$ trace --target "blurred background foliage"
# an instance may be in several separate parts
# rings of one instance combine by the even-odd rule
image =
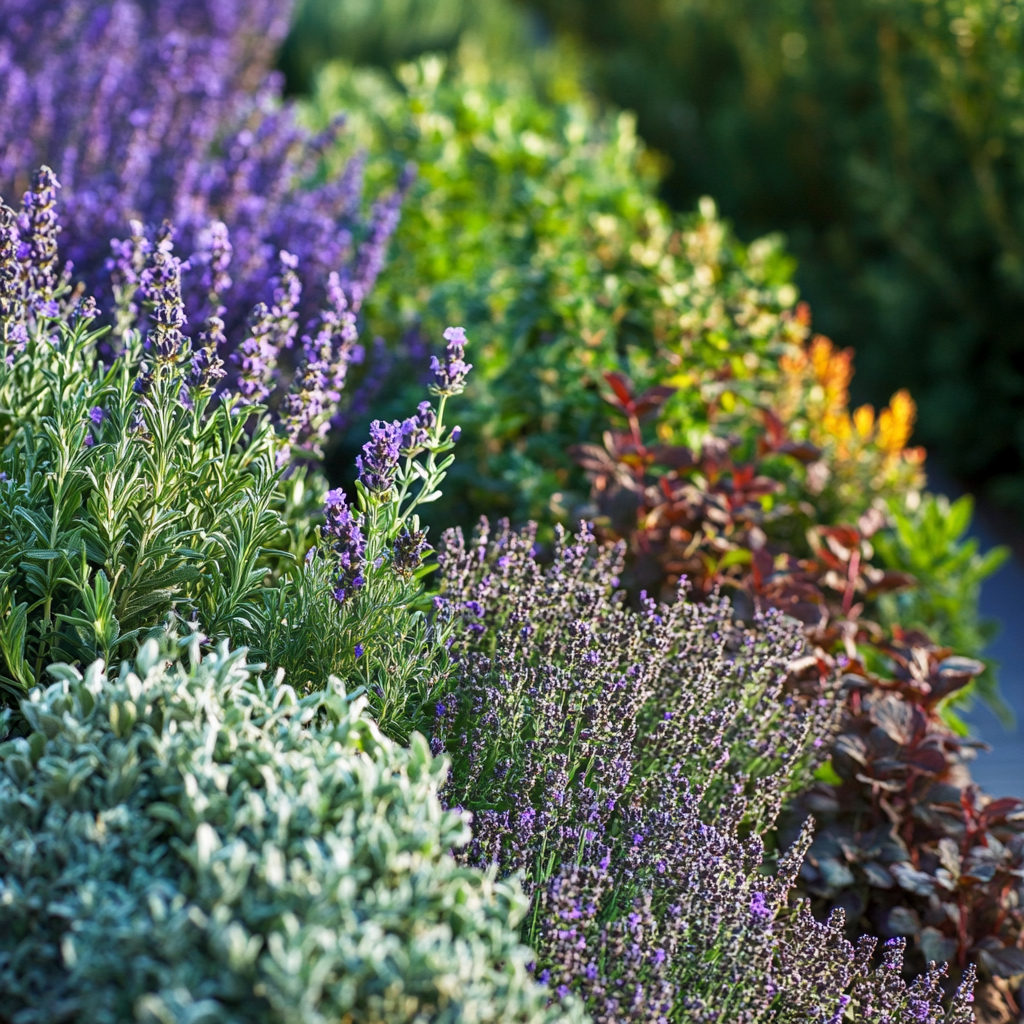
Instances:
[[[580,80],[605,100],[637,112],[640,135],[666,159],[661,195],[678,209],[689,209],[702,194],[712,194],[744,240],[782,229],[799,263],[796,282],[815,310],[816,326],[859,354],[854,396],[880,404],[898,387],[910,387],[920,408],[916,434],[957,476],[1020,512],[1024,507],[1024,134],[1021,0],[867,0],[853,5],[820,0],[527,0],[517,9],[507,0],[305,0],[282,58],[292,89],[310,90],[321,65],[334,58],[386,67],[427,51],[454,52],[467,35],[478,39],[492,68],[509,65],[528,73],[539,44],[557,40],[560,62],[575,64]]]

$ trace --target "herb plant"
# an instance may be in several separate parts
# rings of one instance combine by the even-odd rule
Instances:
[[[636,612],[616,592],[623,551],[594,550],[592,533],[559,538],[548,565],[539,562],[533,530],[516,535],[505,524],[492,536],[485,525],[472,546],[450,533],[442,559],[442,611],[457,622],[453,689],[435,705],[433,748],[450,752],[454,764],[445,799],[474,811],[474,838],[464,854],[470,862],[523,872],[533,903],[523,933],[538,951],[538,974],[561,994],[578,993],[596,1021],[970,1020],[968,975],[947,1016],[942,1009],[941,971],[931,971],[909,987],[899,980],[903,941],[888,946],[882,971],[872,973],[870,940],[855,948],[844,940],[842,911],[818,925],[806,907],[789,907],[788,892],[812,836],[806,829],[782,857],[766,856],[764,837],[774,825],[787,789],[801,785],[825,755],[837,704],[826,696],[785,696],[786,670],[804,645],[799,627],[776,613],[759,616],[747,629],[735,623],[727,602],[657,604],[645,598]]]
[[[106,314],[119,303],[118,281],[110,282],[105,269],[114,262],[122,286],[135,284],[143,249],[165,219],[176,225],[190,320],[214,314],[224,321],[218,347],[222,357],[243,343],[248,314],[258,302],[296,312],[300,328],[324,306],[330,272],[337,272],[353,309],[372,288],[396,222],[402,187],[363,212],[362,165],[357,158],[338,178],[325,179],[321,154],[343,127],[337,118],[317,137],[298,124],[292,104],[282,102],[280,78],[270,72],[275,51],[286,31],[292,4],[266,0],[77,0],[73,2],[6,0],[0,7],[0,194],[19,195],[29,186],[28,171],[44,163],[54,168],[63,186],[63,253]],[[290,286],[277,298],[274,293],[282,249],[296,258]]]
[[[366,713],[367,696],[349,696],[335,677],[304,699],[277,674],[270,678],[225,644],[203,656],[195,635],[187,668],[151,640],[119,668],[50,666],[51,681],[20,702],[27,734],[0,742],[0,1019],[16,1024],[72,1019],[79,1022],[322,1021],[532,1022],[581,1020],[571,1007],[548,1006],[549,995],[527,973],[528,952],[514,932],[526,904],[517,886],[458,865],[449,852],[468,840],[467,815],[443,809],[436,794],[446,770],[419,736],[408,749],[386,740]]]
[[[226,374],[215,349],[220,320],[212,314],[192,336],[187,335],[180,267],[168,227],[144,256],[137,291],[121,293],[121,342],[114,356],[98,351],[105,332],[94,303],[57,270],[56,181],[44,167],[19,214],[0,208],[0,325],[6,352],[0,371],[0,681],[7,695],[17,699],[45,678],[45,667],[56,660],[77,664],[129,656],[137,643],[175,623],[201,631],[205,644],[227,639],[290,671],[297,685],[317,683],[334,671],[368,686],[381,723],[402,732],[405,701],[445,668],[425,653],[434,626],[406,606],[418,599],[428,546],[414,509],[436,497],[457,434],[443,428],[444,403],[461,389],[468,366],[461,357],[465,335],[451,331],[452,353],[437,369],[438,411],[424,401],[413,419],[375,426],[362,458],[357,511],[364,545],[351,569],[360,585],[340,584],[338,560],[316,536],[326,485],[309,467],[334,409],[354,338],[342,288],[332,284],[333,301],[298,343],[302,360],[273,417]],[[242,368],[251,381],[274,380],[253,370]],[[344,499],[334,492],[328,511]]]

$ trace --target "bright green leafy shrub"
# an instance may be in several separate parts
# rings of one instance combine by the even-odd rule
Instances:
[[[508,69],[469,39],[449,63],[431,57],[398,69],[397,81],[382,73],[332,65],[321,75],[314,114],[325,120],[338,105],[349,111],[354,138],[369,149],[369,174],[396,178],[409,159],[420,164],[420,181],[397,231],[394,255],[366,309],[369,329],[389,339],[405,338],[377,408],[408,408],[420,347],[453,320],[472,324],[476,370],[459,415],[469,443],[435,512],[447,522],[470,522],[480,513],[546,521],[606,514],[622,535],[634,529],[637,513],[667,505],[663,486],[674,478],[660,459],[739,438],[744,460],[759,459],[774,444],[760,471],[787,483],[786,492],[755,497],[755,546],[763,534],[800,558],[812,555],[805,536],[810,528],[854,523],[875,505],[884,567],[917,577],[920,587],[877,610],[883,625],[923,626],[964,654],[979,655],[989,634],[977,621],[978,586],[1002,558],[957,554],[958,519],[925,498],[934,527],[924,532],[896,526],[917,504],[924,486],[923,451],[908,448],[916,406],[905,391],[876,415],[870,407],[850,408],[853,353],[810,333],[809,310],[797,303],[793,261],[775,235],[742,246],[708,198],[690,216],[674,216],[656,199],[657,170],[624,119],[602,119],[584,97],[570,59],[555,51],[540,51],[522,68]],[[736,545],[719,517],[712,525],[713,544],[695,549],[693,525],[682,515],[676,570],[640,568],[632,579],[651,591],[683,570],[694,579],[717,576],[698,565]],[[609,374],[625,370],[650,398],[637,416],[649,424],[642,444],[608,412]],[[572,446],[591,444],[604,436],[606,480],[590,505]],[[668,542],[673,516],[651,516],[643,528],[666,535],[638,545],[649,562]]]
[[[746,239],[769,230],[786,230],[801,261],[801,283],[825,331],[858,349],[861,395],[880,405],[898,387],[910,387],[920,407],[919,435],[954,471],[980,482],[991,481],[992,492],[1020,508],[1024,484],[1020,414],[1022,395],[1020,320],[1024,301],[1024,225],[1020,206],[1024,121],[1020,114],[1024,8],[1019,0],[882,0],[840,5],[809,0],[766,4],[741,0],[528,0],[520,6],[541,15],[549,29],[566,32],[584,44],[587,80],[615,104],[637,111],[642,137],[672,160],[666,191],[678,208],[688,208],[701,194],[713,193]],[[511,22],[515,5],[494,0],[468,8],[462,0],[402,2],[403,18],[390,20],[394,7],[364,8],[305,0],[289,44],[289,54],[305,54],[301,78],[307,81],[312,62],[336,55],[388,64],[434,47],[453,48],[459,29],[502,16]],[[494,63],[507,57],[525,64],[521,33],[489,34]],[[336,11],[344,11],[347,33],[330,31]]]
[[[56,1022],[344,1021],[539,1022],[562,1016],[527,973],[528,951],[517,942],[515,927],[526,906],[518,888],[457,865],[448,852],[470,839],[465,815],[443,809],[436,795],[447,769],[418,736],[408,750],[392,745],[365,715],[366,697],[348,697],[338,679],[304,700],[279,677],[268,681],[226,644],[201,660],[194,641],[191,668],[164,658],[151,640],[132,663],[108,672],[96,661],[83,674],[65,664],[50,668],[56,682],[33,690],[21,705],[29,733],[0,744],[0,1015],[15,1024]]]
[[[925,626],[930,633],[957,651],[980,653],[995,634],[995,624],[978,616],[978,604],[982,582],[1002,565],[1009,553],[1006,548],[995,548],[983,553],[979,552],[979,541],[967,536],[973,507],[972,500],[966,496],[951,502],[943,496],[925,495],[919,507],[911,511],[892,507],[892,528],[878,535],[874,542],[880,565],[910,573],[918,582],[918,586],[879,598],[884,622]]]
[[[585,97],[566,55],[542,51],[526,69],[495,68],[469,43],[451,64],[432,58],[399,69],[399,83],[382,74],[334,64],[320,78],[314,116],[326,120],[339,108],[348,111],[352,140],[369,148],[369,176],[394,177],[410,159],[419,165],[419,180],[403,213],[391,259],[365,309],[368,331],[405,344],[373,410],[405,407],[420,347],[448,322],[464,323],[474,339],[474,375],[460,419],[472,448],[459,458],[436,516],[469,523],[481,512],[545,520],[572,519],[585,498],[585,484],[566,448],[599,435],[606,420],[598,390],[603,373],[625,367],[641,380],[663,375],[665,368],[652,362],[665,333],[686,335],[685,357],[709,372],[749,350],[769,350],[783,326],[779,314],[796,302],[791,261],[774,238],[748,248],[739,245],[706,202],[702,213],[677,223],[656,198],[657,165],[634,135],[632,119],[625,114],[602,116]],[[714,248],[714,271],[702,253]]]

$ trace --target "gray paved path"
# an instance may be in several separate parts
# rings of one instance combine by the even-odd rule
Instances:
[[[967,717],[975,733],[992,747],[991,752],[979,754],[971,770],[981,787],[994,796],[1024,796],[1024,566],[1016,559],[1011,559],[983,585],[981,607],[983,614],[999,621],[1002,629],[985,654],[1000,662],[999,677],[1001,690],[1006,701],[1013,708],[1017,721],[1015,728],[1008,732],[987,708],[977,706]],[[973,531],[986,549],[999,541],[981,521]]]

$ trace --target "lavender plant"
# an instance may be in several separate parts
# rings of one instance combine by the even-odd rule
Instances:
[[[449,648],[453,624],[433,615],[419,582],[435,568],[428,559],[433,554],[417,510],[441,497],[439,489],[454,458],[453,450],[461,428],[445,428],[447,400],[462,392],[471,365],[465,362],[466,337],[462,328],[449,328],[444,335],[448,343],[445,361],[433,360],[435,407],[429,400],[420,403],[415,414],[402,421],[371,423],[370,438],[357,458],[354,506],[340,488],[328,492],[325,499],[325,523],[320,532],[320,543],[307,551],[304,570],[291,586],[266,591],[267,605],[261,652],[274,663],[301,674],[315,649],[317,664],[344,666],[349,678],[360,679],[370,692],[377,721],[391,735],[406,739],[433,695],[444,690],[451,670]],[[334,597],[329,606],[320,599],[325,591]]]
[[[532,529],[518,535],[503,525],[493,536],[485,524],[471,546],[457,532],[446,535],[440,613],[457,623],[451,690],[435,705],[432,748],[450,752],[454,766],[444,794],[448,802],[474,811],[474,836],[464,855],[471,863],[522,872],[532,904],[523,935],[537,951],[536,972],[560,994],[578,993],[596,1021],[968,1021],[972,977],[967,978],[945,1014],[940,969],[932,969],[908,987],[901,978],[902,945],[887,947],[881,968],[873,971],[871,939],[854,948],[843,938],[843,913],[817,924],[806,905],[790,906],[789,893],[812,836],[807,826],[786,853],[767,852],[766,843],[787,791],[805,785],[824,755],[837,718],[835,700],[786,693],[784,675],[803,646],[799,626],[775,613],[758,617],[749,628],[736,623],[726,600],[658,605],[646,598],[632,611],[617,592],[622,550],[596,550],[586,527],[573,539],[560,534],[548,565],[542,564]]]
[[[380,270],[408,178],[363,216],[361,159],[355,158],[339,176],[326,180],[320,154],[335,142],[343,122],[337,117],[319,136],[302,129],[290,104],[282,103],[280,79],[269,71],[273,56],[286,31],[292,4],[269,0],[2,0],[0,12],[0,193],[17,195],[27,187],[26,169],[48,163],[63,183],[65,253],[105,310],[120,307],[136,284],[147,237],[167,218],[177,226],[179,248],[185,253],[186,303],[189,318],[212,314],[222,319],[221,353],[244,343],[247,314],[259,300],[269,302],[280,274],[278,253],[283,250],[297,257],[293,282],[285,284],[301,326],[321,308],[330,272],[337,272],[351,307],[358,309]],[[105,279],[108,263],[116,272],[114,288]]]
[[[295,339],[310,356],[275,416],[227,375],[216,350],[223,322],[214,314],[190,337],[182,287],[182,268],[168,224],[138,257],[136,303],[122,293],[119,317],[122,345],[113,357],[98,351],[104,332],[95,304],[59,265],[52,171],[41,169],[18,214],[0,204],[0,508],[0,688],[16,699],[41,680],[46,665],[56,660],[77,664],[125,656],[146,637],[182,619],[209,644],[226,638],[314,686],[333,672],[365,684],[384,724],[410,693],[445,671],[444,647],[432,644],[436,628],[415,605],[428,549],[414,509],[435,498],[457,435],[443,427],[444,402],[461,387],[439,377],[437,411],[427,402],[404,424],[379,428],[367,446],[357,515],[366,547],[359,550],[359,599],[347,599],[338,563],[313,551],[326,484],[306,463],[329,422],[354,339],[354,325],[339,280],[329,282],[328,299],[311,332]],[[452,342],[451,373],[460,373],[463,335]],[[279,308],[266,314],[277,323],[294,324]]]

